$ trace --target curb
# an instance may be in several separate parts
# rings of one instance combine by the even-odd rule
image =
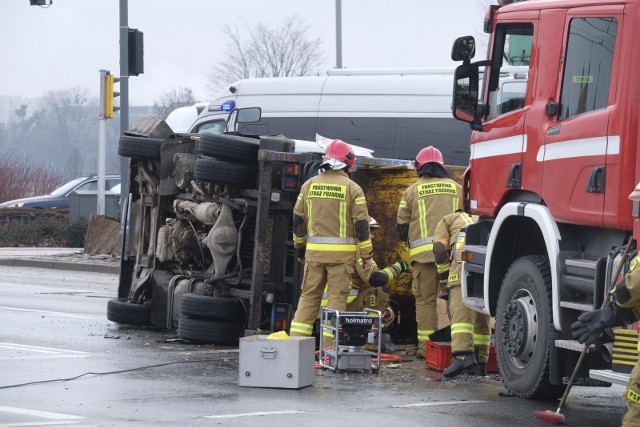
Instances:
[[[0,265],[4,266],[38,268],[46,268],[58,270],[77,271],[101,273],[114,274],[118,274],[120,270],[120,266],[84,263],[75,263],[52,261],[32,259],[6,258],[4,259],[0,259]]]

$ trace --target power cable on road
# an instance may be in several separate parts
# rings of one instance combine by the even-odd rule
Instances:
[[[217,359],[205,359],[201,360],[177,361],[151,365],[128,369],[115,371],[101,372],[88,372],[72,377],[38,381],[24,383],[4,386],[0,386],[0,390],[40,384],[59,382],[67,382],[91,375],[98,376],[103,376],[124,373],[139,371],[154,368],[179,364],[194,363],[215,362]]]

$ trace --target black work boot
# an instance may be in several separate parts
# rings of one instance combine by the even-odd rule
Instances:
[[[478,376],[487,376],[486,363],[478,362],[473,368],[469,368],[472,370],[468,373],[471,375]]]
[[[465,354],[458,354],[454,355],[451,364],[443,372],[444,377],[453,377],[458,375],[464,372],[468,372],[472,370],[477,364],[475,357],[472,352]]]

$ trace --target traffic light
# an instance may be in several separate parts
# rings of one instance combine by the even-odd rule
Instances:
[[[115,111],[117,111],[121,108],[114,106],[114,99],[120,95],[120,93],[114,91],[114,85],[121,80],[113,75],[108,70],[100,70],[101,82],[101,118],[108,119],[112,119]]]
[[[137,76],[140,74],[144,73],[143,33],[137,29],[129,28],[128,31],[128,76]]]

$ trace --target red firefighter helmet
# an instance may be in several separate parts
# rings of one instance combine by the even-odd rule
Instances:
[[[354,170],[356,159],[355,155],[351,146],[343,141],[336,139],[331,142],[325,149],[325,154],[323,159],[325,163],[330,163],[333,170],[334,169],[340,169],[346,165],[350,171]],[[330,159],[331,159],[340,163],[331,162]],[[341,162],[344,165],[340,165]]]
[[[443,157],[441,152],[436,148],[432,146],[429,146],[424,148],[417,154],[415,162],[415,168],[420,169],[424,164],[434,162],[443,165],[444,163]]]

